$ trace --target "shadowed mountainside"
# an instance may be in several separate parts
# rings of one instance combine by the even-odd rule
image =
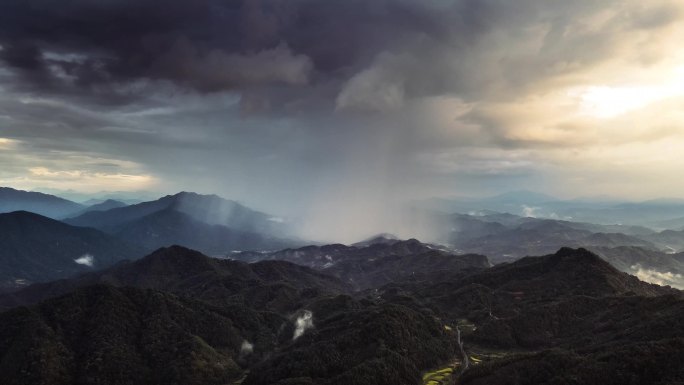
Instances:
[[[472,254],[458,255],[412,239],[403,241],[381,236],[352,246],[337,244],[322,246],[311,246],[295,249],[287,249],[271,253],[246,252],[231,254],[231,258],[252,262],[264,260],[284,260],[318,269],[329,274],[336,276],[358,289],[362,289],[381,286],[386,283],[420,279],[424,276],[434,273],[467,269],[482,269],[490,266],[486,257]]]
[[[141,249],[94,229],[71,226],[55,220],[32,213],[20,211],[6,214],[0,214],[0,285],[6,289],[20,287],[33,282],[43,282],[70,277],[78,274],[108,267],[122,260],[138,258],[143,255]]]
[[[75,278],[33,285],[19,291],[0,296],[0,309],[31,304],[87,286],[95,284],[105,284],[121,287],[131,286],[165,291],[198,299],[215,304],[241,303],[260,308],[276,309],[282,311],[293,310],[309,299],[324,294],[336,294],[348,292],[350,288],[336,278],[305,267],[282,261],[268,261],[252,264],[242,262],[210,258],[196,251],[177,246],[163,248],[135,262],[123,262],[109,269],[80,276]]]
[[[259,357],[274,348],[281,333],[287,329],[288,321],[274,314],[259,313],[243,307],[221,308],[199,301],[151,290],[96,285],[79,289],[62,297],[44,302],[32,308],[19,308],[0,314],[0,376],[5,384],[120,384],[225,384],[240,378],[242,371],[239,365],[249,361],[251,355]],[[244,348],[245,340],[252,346],[248,355]]]
[[[265,261],[252,264],[211,258],[179,246],[160,250],[138,261],[119,265],[106,271],[48,284],[36,285],[2,298],[27,303],[63,292],[69,293],[28,308],[19,307],[0,314],[0,351],[7,352],[0,359],[0,375],[16,384],[48,383],[55,384],[104,382],[109,383],[154,384],[177,383],[197,384],[230,383],[251,369],[244,383],[278,383],[283,371],[312,378],[318,383],[381,384],[413,384],[419,379],[421,370],[450,358],[456,348],[453,337],[430,312],[341,294],[349,289],[339,279],[284,261]],[[310,313],[308,327],[302,320]]]
[[[467,383],[546,383],[555,381],[570,384],[573,378],[582,378],[584,383],[597,383],[607,377],[605,370],[622,370],[618,378],[629,383],[650,378],[650,370],[661,370],[651,378],[677,382],[683,379],[681,369],[681,334],[684,330],[684,302],[680,291],[645,283],[614,268],[591,252],[566,248],[552,255],[526,258],[520,261],[477,271],[461,271],[416,282],[396,283],[365,292],[366,301],[427,313],[444,325],[442,339],[450,340],[448,330],[454,330],[459,325],[464,336],[466,353],[478,358],[460,381]],[[417,383],[418,379],[410,380],[402,375],[409,362],[392,364],[389,368],[355,363],[354,359],[345,359],[343,375],[337,373],[338,367],[322,359],[321,344],[327,352],[334,351],[346,358],[343,344],[325,345],[326,341],[335,341],[336,337],[323,338],[322,332],[308,335],[309,346],[302,340],[288,347],[285,352],[258,365],[258,369],[246,379],[247,384],[267,383],[292,384]],[[405,321],[405,331],[386,338],[405,339],[421,347],[421,342],[410,340],[415,324]],[[374,334],[379,334],[383,344],[391,345],[379,331],[384,327],[384,323],[363,334],[374,347]],[[626,352],[640,352],[640,348],[656,357],[639,360]],[[544,361],[550,357],[558,357],[555,362],[564,363],[556,368]],[[371,319],[353,324],[363,331],[366,323],[375,325]],[[487,352],[496,352],[491,361],[481,362]],[[498,375],[501,366],[510,378]],[[347,329],[340,328],[331,333],[336,336]],[[377,310],[376,317],[383,320],[384,314]],[[592,360],[588,371],[582,364]],[[458,354],[455,350],[451,356],[458,360]],[[430,330],[425,324],[419,330]]]
[[[473,362],[459,381],[469,383],[546,383],[572,384],[577,377],[590,384],[607,379],[606,370],[620,370],[619,380],[629,383],[644,383],[649,377],[668,384],[681,381],[681,336],[684,331],[684,302],[681,291],[646,283],[619,271],[590,251],[565,248],[544,257],[527,257],[513,263],[489,267],[428,271],[417,276],[356,292],[339,279],[322,272],[285,261],[270,260],[251,263],[210,258],[184,247],[163,248],[136,262],[124,262],[107,270],[61,281],[35,285],[0,298],[5,307],[28,304],[63,293],[62,297],[0,313],[0,371],[0,375],[16,384],[51,383],[101,383],[161,384],[175,381],[190,384],[232,383],[239,379],[245,384],[411,385],[419,383],[424,372],[445,366],[459,368],[464,358],[459,349],[458,334],[463,337],[465,353]],[[392,242],[395,251],[378,259],[391,258],[403,250],[417,264],[428,261],[421,252],[424,244]],[[651,353],[653,358],[635,360],[629,351]],[[348,270],[356,281],[364,273]],[[561,365],[549,373],[548,361]]]
[[[224,254],[236,250],[270,250],[283,248],[298,244],[289,238],[287,226],[266,214],[252,210],[234,201],[226,200],[214,195],[202,195],[184,192],[173,195],[166,196],[157,200],[103,211],[91,211],[65,221],[69,224],[96,228],[139,245],[149,252],[161,247],[181,244],[214,255]]]
[[[84,209],[84,206],[74,202],[48,194],[18,190],[6,187],[0,187],[0,213],[7,213],[17,211],[28,211],[52,218],[58,219],[72,215]]]

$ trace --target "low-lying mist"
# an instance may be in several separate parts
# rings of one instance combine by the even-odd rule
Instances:
[[[684,275],[667,271],[659,271],[655,269],[651,269],[643,268],[640,264],[635,265],[631,266],[632,274],[639,278],[640,280],[662,286],[667,285],[684,291]]]
[[[301,219],[296,225],[296,233],[300,238],[330,243],[352,243],[357,242],[377,234],[390,233],[402,239],[416,238],[425,241],[435,242],[439,240],[441,231],[434,215],[425,211],[401,205],[377,201],[358,200],[342,204],[321,204],[311,208],[308,216]]]

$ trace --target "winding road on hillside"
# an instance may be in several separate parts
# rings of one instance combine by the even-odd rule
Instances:
[[[456,326],[458,340],[459,348],[461,353],[462,359],[462,364],[460,370],[460,374],[463,374],[469,367],[469,358],[465,351],[461,334],[460,327]]]

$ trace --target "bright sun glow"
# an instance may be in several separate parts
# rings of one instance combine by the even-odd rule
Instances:
[[[3,150],[10,149],[16,145],[18,141],[14,140],[0,137],[0,150]]]
[[[666,82],[625,86],[590,86],[568,92],[571,97],[578,99],[581,114],[598,118],[613,118],[634,110],[640,109],[657,102],[675,97],[684,96],[684,66],[676,70]]]

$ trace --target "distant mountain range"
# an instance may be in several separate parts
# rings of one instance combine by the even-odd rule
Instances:
[[[257,252],[234,253],[228,257],[238,260],[253,262],[267,260],[283,260],[314,268],[335,276],[357,289],[375,287],[392,282],[420,279],[426,275],[443,271],[456,271],[475,268],[485,268],[490,266],[486,256],[478,255],[458,255],[412,239],[404,241],[384,235],[350,246],[339,244],[320,246],[310,246],[294,249],[287,249],[271,253]]]
[[[86,206],[64,199],[51,195],[41,193],[18,190],[6,187],[0,187],[0,213],[5,213],[17,211],[28,211],[52,218],[58,219],[72,215],[86,208]]]
[[[204,195],[184,192],[173,195],[169,195],[154,201],[147,202],[100,211],[92,210],[64,221],[75,226],[92,227],[139,245],[149,251],[175,244],[182,244],[210,254],[223,254],[236,250],[270,250],[283,248],[299,243],[291,238],[291,234],[286,224],[266,214],[248,208],[236,202],[224,199],[214,195]]]
[[[578,199],[566,200],[530,191],[514,191],[491,197],[477,198],[434,198],[414,203],[417,207],[449,213],[464,213],[481,215],[490,211],[509,213],[520,216],[564,220],[602,224],[619,224],[645,226],[660,230],[670,229],[681,230],[684,226],[684,200],[678,199],[657,199],[640,202],[628,202],[606,198],[598,199]]]
[[[282,224],[272,220],[271,216],[248,208],[234,201],[227,200],[214,195],[203,195],[186,192],[182,192],[174,195],[168,195],[157,200],[137,204],[113,209],[102,212],[89,212],[77,217],[65,220],[70,224],[107,229],[117,229],[131,222],[160,211],[169,209],[186,214],[197,220],[210,224],[238,227],[248,231],[276,231],[282,228]]]
[[[630,225],[605,225],[554,219],[522,217],[506,213],[486,212],[479,215],[453,214],[434,214],[435,227],[443,230],[435,233],[435,241],[447,245],[461,252],[479,253],[486,255],[495,263],[517,259],[529,255],[541,255],[550,253],[564,246],[570,247],[607,248],[627,246],[672,253],[684,250],[684,232],[668,230],[657,232],[646,227]]]
[[[34,191],[40,191],[46,194],[49,194],[89,206],[103,202],[107,200],[114,200],[123,202],[127,204],[134,204],[146,201],[153,200],[159,196],[160,194],[149,191],[108,191],[86,192],[81,192],[70,189],[66,190],[46,187],[37,187]]]
[[[81,273],[108,267],[122,260],[138,258],[143,255],[142,249],[94,229],[71,226],[58,221],[29,212],[20,211],[0,215],[0,288],[7,289],[24,286],[34,282],[42,282],[65,278]]]
[[[125,203],[120,201],[109,199],[111,200],[107,200],[87,206],[79,215],[81,215],[87,212],[96,211],[106,211],[111,209],[124,207],[129,205]]]
[[[185,192],[130,206],[116,200],[108,200],[86,207],[51,195],[0,188],[0,208],[22,210],[0,215],[0,290],[10,290],[35,282],[41,282],[70,277],[80,273],[105,268],[123,259],[135,259],[160,247],[181,244],[201,250],[206,253],[220,255],[236,250],[275,250],[302,244],[291,238],[287,224],[281,220],[219,197]],[[61,222],[26,210],[33,210],[58,218],[70,215],[76,215]]]
[[[684,270],[678,259],[684,250],[684,232],[669,230],[658,232],[642,226],[622,225],[606,225],[560,220],[523,217],[505,213],[488,212],[477,215],[455,214],[439,214],[435,216],[438,229],[449,229],[436,236],[435,241],[443,243],[452,249],[452,253],[469,253],[486,255],[493,264],[513,261],[526,256],[550,254],[562,247],[583,247],[596,252],[623,272],[639,275],[643,280],[684,288]]]
[[[583,247],[600,246],[605,247],[628,246],[636,246],[654,250],[658,250],[657,246],[653,243],[635,236],[617,233],[593,232],[566,222],[550,220],[533,220],[514,227],[502,229],[502,231],[480,237],[463,238],[460,233],[458,239],[453,243],[454,247],[465,251],[479,253],[491,256],[493,260],[498,261],[516,259],[529,255],[544,255],[565,246],[570,247]]]
[[[148,252],[170,245],[181,244],[215,256],[228,255],[236,251],[258,250],[250,257],[249,253],[230,256],[247,260],[275,258],[301,263],[296,257],[301,254],[307,254],[305,265],[317,268],[332,264],[329,258],[336,259],[335,251],[323,250],[318,246],[300,249],[293,248],[309,243],[296,238],[287,221],[248,208],[238,203],[215,196],[184,192],[132,205],[110,200],[85,207],[47,195],[2,188],[1,192],[14,198],[1,200],[8,208],[11,203],[22,208],[35,207],[26,202],[41,201],[54,214],[60,211],[76,209],[75,216],[63,221],[72,225],[97,229]],[[599,224],[558,219],[529,217],[488,210],[480,210],[470,214],[427,212],[422,213],[433,229],[424,253],[438,259],[434,265],[442,265],[443,254],[472,254],[485,255],[493,263],[510,261],[529,255],[545,255],[563,247],[584,247],[601,252],[608,249],[635,248],[653,253],[673,254],[684,251],[684,231],[674,230],[656,231],[641,225]],[[656,266],[648,261],[637,261],[629,266],[619,262],[621,258],[611,258],[622,271],[637,274],[642,266],[641,277],[656,282],[667,282],[681,288],[679,276],[681,270],[672,261]],[[524,202],[544,203],[554,201],[551,196],[521,191],[475,201],[495,207],[497,201],[515,205]],[[368,271],[367,279],[381,279],[383,270],[400,271],[396,266],[364,266]],[[330,273],[346,280],[344,270],[359,269],[349,260],[331,267]],[[380,242],[391,245],[400,240],[392,237],[382,236],[351,246],[361,248]],[[649,207],[661,208],[682,203],[676,200],[657,200],[643,203]],[[397,259],[392,263],[405,266],[404,274],[416,274],[411,269],[411,263]],[[621,209],[639,207],[639,204],[619,204]],[[347,256],[353,254],[345,247],[335,246]],[[279,250],[292,247],[288,250],[263,254],[264,251]],[[653,259],[664,262],[672,257],[665,257]],[[367,286],[367,282],[357,282],[358,287]],[[637,256],[645,257],[646,253],[636,253]],[[389,264],[389,258],[381,262]]]

